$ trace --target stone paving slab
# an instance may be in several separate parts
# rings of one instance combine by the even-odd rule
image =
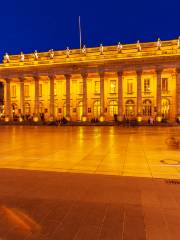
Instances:
[[[0,169],[0,239],[5,240],[57,240],[61,239],[66,240],[72,240],[76,239],[81,240],[112,240],[155,240],[163,239],[174,240],[179,239],[180,233],[180,184],[176,184],[167,182],[163,179],[144,178],[136,177],[127,177],[107,175],[72,173],[61,173],[24,170]]]

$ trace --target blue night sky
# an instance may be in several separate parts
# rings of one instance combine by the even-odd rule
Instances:
[[[154,41],[159,37],[163,40],[177,38],[180,34],[180,1],[176,0],[167,1],[163,0],[125,1],[112,0],[108,1],[94,0],[89,1],[71,0],[11,0],[1,1],[1,12],[0,17],[1,23],[0,54],[1,58],[6,51],[10,54],[16,54],[22,51],[25,53],[32,52],[37,49],[39,51],[47,51],[52,48],[55,50],[65,49],[68,45],[71,48],[79,48],[78,16],[81,15],[81,21],[83,38],[83,42],[88,47],[99,46],[100,42],[104,45],[113,45],[120,41],[123,43],[132,43],[138,40],[142,41]]]

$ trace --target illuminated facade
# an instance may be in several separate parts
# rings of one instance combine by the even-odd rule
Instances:
[[[50,50],[49,52],[29,54],[11,55],[6,54],[2,64],[0,64],[0,81],[3,86],[4,106],[1,110],[1,114],[7,120],[11,119],[15,116],[21,117],[25,115],[31,115],[37,121],[43,113],[45,120],[59,119],[65,116],[68,120],[77,121],[86,121],[96,117],[102,121],[109,121],[114,120],[115,115],[120,121],[125,117],[147,120],[152,116],[153,118],[162,117],[173,120],[180,116],[180,39],[165,41],[158,40],[157,42],[140,43],[139,41],[135,44],[122,45],[103,47],[102,45],[97,48],[85,48],[73,50],[56,51]]]

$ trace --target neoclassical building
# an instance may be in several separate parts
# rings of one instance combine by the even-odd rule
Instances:
[[[125,117],[132,118],[136,117],[140,120],[147,120],[151,116],[158,119],[162,117],[173,120],[180,116],[180,38],[167,41],[161,41],[142,43],[138,42],[134,44],[120,45],[103,47],[89,48],[85,48],[72,50],[68,49],[60,51],[52,51],[39,53],[36,51],[30,54],[10,55],[6,54],[2,64],[0,64],[0,90],[4,100],[1,100],[1,116],[5,116],[6,121],[10,120],[15,116],[32,115],[37,122],[40,116],[43,112],[46,120],[63,118],[63,116],[72,121],[86,121],[94,118],[98,118],[102,121],[112,121],[117,114],[119,121]]]

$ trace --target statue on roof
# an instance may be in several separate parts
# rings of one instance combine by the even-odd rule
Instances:
[[[117,52],[120,53],[121,53],[123,46],[120,42],[119,42],[117,46]]]
[[[4,58],[5,62],[8,63],[10,62],[10,58],[7,52],[6,51]]]
[[[177,41],[177,47],[180,48],[180,35]]]
[[[66,57],[70,58],[69,57],[70,55],[70,51],[69,47],[67,47],[66,52]]]
[[[139,53],[142,49],[140,43],[139,39],[137,42],[137,49]]]
[[[86,55],[87,52],[86,47],[85,45],[84,45],[81,51],[82,53],[82,54]]]
[[[157,50],[160,50],[162,45],[162,43],[160,39],[161,38],[158,38],[157,43]]]
[[[49,55],[50,59],[53,59],[54,57],[54,50],[52,49],[49,50]]]
[[[20,54],[20,61],[23,62],[24,62],[25,57],[22,51]]]
[[[39,57],[38,54],[37,50],[35,50],[34,55],[34,59],[37,61]]]
[[[100,50],[100,54],[103,54],[104,50],[103,45],[101,43],[99,49]]]

